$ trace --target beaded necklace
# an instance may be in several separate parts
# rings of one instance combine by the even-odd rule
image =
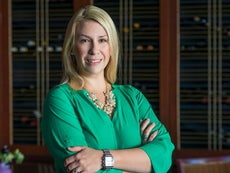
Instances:
[[[116,105],[116,101],[115,96],[112,90],[110,91],[103,92],[103,93],[105,96],[105,104],[101,103],[93,92],[88,92],[88,97],[93,101],[97,108],[98,107],[100,109],[102,109],[104,111],[111,117],[114,109]]]

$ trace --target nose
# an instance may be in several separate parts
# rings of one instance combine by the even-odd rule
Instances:
[[[92,41],[91,44],[91,46],[89,50],[89,54],[94,55],[96,55],[99,51],[99,45],[96,41]]]

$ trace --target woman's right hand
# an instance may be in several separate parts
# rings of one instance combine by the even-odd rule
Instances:
[[[144,119],[146,120],[142,120],[140,121],[141,129],[142,139],[143,141],[141,142],[146,143],[153,141],[157,135],[158,133],[158,131],[151,132],[153,131],[151,130],[155,127],[155,123],[154,122],[152,123],[151,124],[150,119]]]
[[[89,173],[96,172],[101,169],[102,165],[101,164],[101,159],[103,154],[102,150],[95,150],[95,149],[83,146],[76,146],[68,148],[68,150],[77,154],[72,155],[65,159],[64,165],[68,173],[81,173],[79,172]]]

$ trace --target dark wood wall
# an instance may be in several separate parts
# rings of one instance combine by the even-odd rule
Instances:
[[[10,115],[11,111],[10,106],[11,108],[10,101],[10,95],[11,97],[10,88],[10,73],[11,75],[10,68],[10,64],[9,45],[10,41],[9,32],[9,18],[8,20],[9,14],[9,6],[8,1],[2,0],[0,2],[0,146],[1,146],[7,142],[8,144],[10,141],[10,125],[9,127],[10,121]]]

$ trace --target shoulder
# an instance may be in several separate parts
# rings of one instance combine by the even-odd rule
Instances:
[[[141,91],[135,87],[131,85],[124,85],[118,84],[114,84],[113,87],[115,90],[118,90],[122,92],[126,92],[125,93],[134,95],[141,94]]]
[[[67,92],[67,88],[66,84],[61,84],[56,86],[55,86],[48,92],[47,96],[54,95],[59,95],[60,94],[61,95]]]
[[[127,100],[131,101],[133,103],[138,105],[142,104],[149,105],[149,103],[147,99],[144,94],[140,90],[135,87],[131,85],[115,85],[114,87],[113,85],[114,91],[114,92],[117,97],[124,98]]]
[[[69,84],[61,84],[59,85],[58,85],[52,88],[48,93],[46,97],[46,100],[63,100],[70,99],[71,96],[73,91],[72,91],[68,85]]]

